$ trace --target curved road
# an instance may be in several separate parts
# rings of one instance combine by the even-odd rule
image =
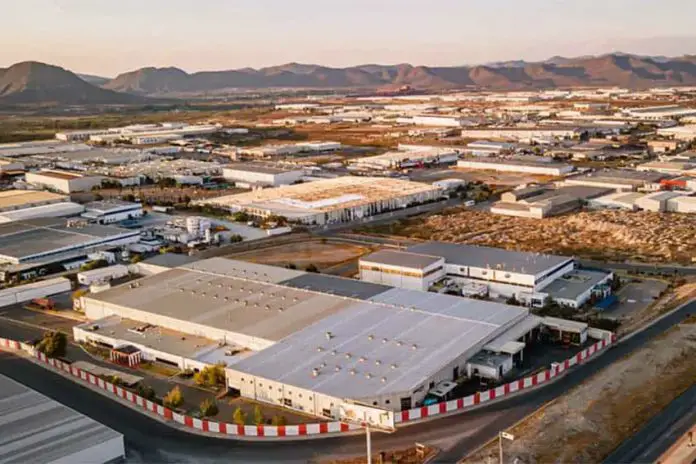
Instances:
[[[7,354],[0,354],[0,372],[124,434],[128,453],[128,462],[191,462],[202,463],[234,460],[248,462],[304,462],[320,456],[354,455],[364,453],[364,436],[340,437],[288,443],[272,442],[259,443],[224,440],[193,435],[167,426],[26,360]],[[545,403],[557,397],[570,388],[582,382],[586,377],[611,364],[696,311],[696,302],[692,302],[678,311],[612,348],[602,355],[570,371],[567,375],[543,388],[478,410],[404,428],[393,434],[373,434],[373,450],[401,448],[412,445],[415,441],[428,443],[441,449],[437,462],[453,462],[497,435],[499,430],[507,428]]]

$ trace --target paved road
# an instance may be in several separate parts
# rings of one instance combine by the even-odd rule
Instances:
[[[592,260],[579,259],[579,261],[582,266],[589,267],[608,268],[636,272],[641,272],[657,274],[668,273],[686,275],[696,275],[696,266],[683,266],[671,264],[630,263],[615,263]]]
[[[314,441],[287,443],[256,443],[225,441],[191,435],[168,427],[23,359],[3,355],[0,361],[0,373],[15,379],[125,434],[130,462],[174,461],[179,462],[210,462],[222,460],[241,460],[247,462],[289,461],[304,462],[319,455],[354,455],[364,452],[364,440],[362,436],[333,438]],[[509,427],[544,403],[557,397],[592,374],[616,361],[696,311],[696,301],[587,363],[580,366],[558,381],[536,391],[478,410],[404,428],[391,435],[373,434],[374,450],[404,448],[418,441],[434,445],[443,450],[436,462],[451,463],[496,436],[499,430]],[[10,327],[0,322],[0,336],[27,338],[29,329]]]
[[[604,462],[613,464],[626,463],[653,463],[696,423],[696,384],[671,403],[632,437],[626,441],[613,452]]]

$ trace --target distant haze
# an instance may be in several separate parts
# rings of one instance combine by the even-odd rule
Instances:
[[[522,59],[529,61],[542,60],[555,55],[578,56],[619,51],[636,54],[673,56],[696,53],[696,33],[692,27],[696,13],[695,0],[524,0],[500,0],[496,1],[464,0],[223,0],[21,0],[3,5],[3,27],[0,31],[0,68],[22,61],[31,60],[53,63],[79,72],[109,77],[145,66],[176,66],[190,72],[203,70],[266,66],[287,62],[314,63],[329,66],[345,66],[369,63],[409,63],[427,65],[458,65]]]

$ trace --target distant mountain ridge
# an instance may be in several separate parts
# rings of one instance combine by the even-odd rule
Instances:
[[[96,104],[131,104],[140,103],[150,100],[139,96],[116,92],[92,85],[71,72],[59,67],[37,62],[27,61],[0,70],[0,104],[51,104],[73,105]]]
[[[122,74],[102,86],[107,89],[140,95],[157,96],[181,93],[218,91],[226,89],[273,88],[371,88],[408,86],[423,90],[438,90],[460,88],[470,86],[498,90],[614,85],[640,88],[661,85],[696,85],[696,57],[687,55],[673,58],[659,57],[652,58],[619,53],[609,55],[568,58],[557,56],[542,62],[529,62],[517,60],[470,66],[432,67],[407,64],[389,65],[372,64],[342,68],[335,68],[318,65],[294,63],[258,69],[247,68],[232,70],[189,73],[177,68],[145,68]]]

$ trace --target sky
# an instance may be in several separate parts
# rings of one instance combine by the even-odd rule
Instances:
[[[387,64],[404,63],[427,65],[462,65],[514,59],[541,60],[555,55],[577,56],[618,51],[643,54],[673,56],[696,53],[696,1],[689,0],[195,0],[3,0],[3,25],[0,29],[0,68],[22,61],[33,60],[59,65],[74,71],[110,77],[145,66],[176,66],[189,72],[269,66],[292,62],[339,66],[373,63]]]

